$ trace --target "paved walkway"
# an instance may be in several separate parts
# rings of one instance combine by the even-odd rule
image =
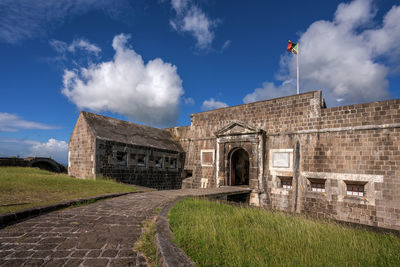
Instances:
[[[0,266],[124,266],[146,266],[145,259],[139,255],[133,250],[133,246],[141,234],[141,222],[154,216],[153,212],[156,207],[162,206],[180,196],[194,196],[218,194],[245,190],[241,188],[226,187],[215,189],[192,189],[157,191],[133,194],[106,200],[83,206],[59,211],[36,217],[0,230]]]

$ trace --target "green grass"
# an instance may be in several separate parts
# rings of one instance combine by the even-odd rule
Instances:
[[[145,257],[147,262],[153,267],[157,267],[161,266],[161,260],[157,253],[157,248],[155,242],[155,227],[156,215],[153,219],[142,222],[143,230],[141,235],[139,239],[135,245],[135,250],[142,252]],[[154,211],[154,214],[157,215],[161,211],[161,207],[157,207]]]
[[[50,172],[33,168],[11,167],[0,167],[0,214],[17,211],[22,209],[58,203],[59,202],[104,194],[129,192],[136,191],[134,187],[115,182],[110,179],[79,179],[70,177],[65,174],[57,174]]]
[[[243,207],[236,207],[221,203],[213,202],[201,199],[186,199],[175,204],[171,210],[169,216],[171,228],[174,234],[174,240],[196,264],[196,266],[400,266],[400,239],[392,234],[385,234],[369,231],[365,229],[357,229],[334,223],[287,214]]]

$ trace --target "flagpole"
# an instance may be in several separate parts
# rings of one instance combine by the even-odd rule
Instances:
[[[297,45],[297,56],[296,54],[297,62],[297,94],[299,94],[299,42]]]

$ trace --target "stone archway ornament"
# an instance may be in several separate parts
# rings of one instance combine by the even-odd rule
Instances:
[[[249,187],[252,191],[250,199],[250,204],[259,205],[259,194],[264,192],[263,180],[262,179],[264,171],[265,139],[265,131],[240,121],[233,121],[214,133],[217,138],[216,165],[216,183],[218,187],[228,185],[229,173],[229,154],[233,149],[240,148],[244,149],[249,154]]]

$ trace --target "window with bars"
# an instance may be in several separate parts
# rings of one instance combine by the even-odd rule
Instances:
[[[155,167],[162,168],[163,166],[163,158],[161,157],[155,157],[154,163],[155,165]]]
[[[349,196],[364,196],[365,194],[364,189],[364,185],[366,184],[358,184],[350,183],[346,183],[346,185],[347,189],[346,189],[348,197]]]
[[[293,181],[292,177],[279,177],[281,181],[281,188],[288,189],[292,189],[292,179]]]
[[[126,152],[122,152],[118,151],[117,153],[116,151],[116,155],[117,163],[120,165],[126,165],[127,161],[126,162],[127,157],[127,153]]]
[[[137,154],[137,165],[140,166],[146,166],[146,155],[144,154]]]
[[[325,191],[325,179],[309,179],[311,186],[311,191],[314,192],[320,192],[324,193]]]
[[[171,164],[171,168],[175,168],[173,169],[177,168],[177,159],[175,158],[171,158],[171,162],[170,160]]]

